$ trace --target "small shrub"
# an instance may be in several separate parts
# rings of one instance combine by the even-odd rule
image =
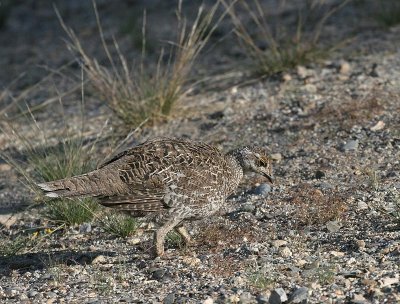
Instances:
[[[311,33],[307,33],[304,29],[307,21],[302,18],[304,17],[300,12],[296,22],[296,29],[271,23],[272,16],[267,14],[258,0],[250,1],[232,1],[230,5],[223,1],[227,9],[233,23],[235,32],[243,48],[250,58],[252,62],[252,66],[256,73],[262,75],[269,75],[284,71],[288,69],[314,61],[324,56],[335,47],[322,47],[319,43],[320,38],[323,27],[327,20],[338,10],[348,3],[351,0],[344,0],[337,6],[318,18],[316,24],[313,24]],[[323,5],[312,1],[306,8],[307,12],[303,15],[312,15],[313,11]],[[250,16],[250,21],[248,25],[239,16],[238,10],[244,11],[243,16]],[[308,16],[308,21],[312,22],[312,16]],[[240,8],[236,4],[236,2],[240,4]]]
[[[137,230],[139,226],[139,222],[134,218],[130,216],[116,212],[106,216],[100,222],[103,229],[107,232],[115,236],[125,238],[132,236]]]

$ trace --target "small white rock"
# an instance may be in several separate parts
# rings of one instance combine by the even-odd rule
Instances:
[[[275,161],[280,162],[282,160],[282,156],[281,153],[274,153],[270,155],[271,159]]]
[[[210,297],[208,298],[202,302],[204,303],[202,304],[213,304],[214,302],[212,298]]]
[[[141,242],[140,238],[131,238],[133,239],[128,239],[127,242],[129,245],[136,245],[140,243]]]
[[[364,210],[368,209],[368,204],[362,201],[359,201],[357,205],[358,210]]]
[[[328,222],[327,222],[326,226],[329,232],[330,232],[334,233],[339,231],[342,225],[337,221],[330,221]]]
[[[280,247],[279,250],[281,256],[284,257],[291,257],[292,255],[292,254],[291,250],[287,247]]]
[[[396,284],[400,283],[399,282],[399,278],[397,277],[392,278],[390,277],[386,277],[388,278],[383,278],[383,279],[379,281],[381,289],[383,287],[390,286]]]
[[[370,128],[370,130],[375,132],[376,131],[382,130],[385,126],[385,123],[382,121],[378,121],[374,126]]]
[[[351,67],[349,63],[345,61],[343,61],[340,65],[339,73],[342,74],[347,74],[345,75],[349,74],[349,73],[351,69]]]
[[[277,248],[279,248],[279,247],[287,245],[287,241],[283,240],[274,240],[273,242],[272,240],[272,245]]]
[[[98,256],[92,260],[92,264],[103,264],[107,261],[106,260],[105,256],[101,255]]]
[[[330,254],[336,257],[342,257],[346,254],[344,252],[336,251],[330,251]]]

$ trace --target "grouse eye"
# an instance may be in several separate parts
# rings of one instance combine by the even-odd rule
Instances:
[[[257,165],[263,167],[268,167],[269,163],[267,159],[261,158],[259,158],[257,162]]]
[[[266,167],[267,165],[267,163],[263,160],[259,158],[256,160],[256,165],[259,167]]]

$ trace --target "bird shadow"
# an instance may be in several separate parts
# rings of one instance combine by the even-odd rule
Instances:
[[[0,276],[9,276],[13,271],[17,271],[20,273],[24,273],[30,271],[40,270],[61,265],[71,266],[72,265],[83,265],[92,264],[95,258],[99,256],[117,256],[116,252],[106,251],[81,252],[68,250],[60,250],[60,251],[28,253],[5,257],[0,255]]]

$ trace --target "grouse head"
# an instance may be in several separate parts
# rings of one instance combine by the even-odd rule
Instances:
[[[254,146],[246,146],[244,147],[233,151],[229,154],[233,155],[243,169],[243,172],[254,172],[264,176],[272,183],[273,183],[272,167],[272,163],[271,159],[262,148]]]

